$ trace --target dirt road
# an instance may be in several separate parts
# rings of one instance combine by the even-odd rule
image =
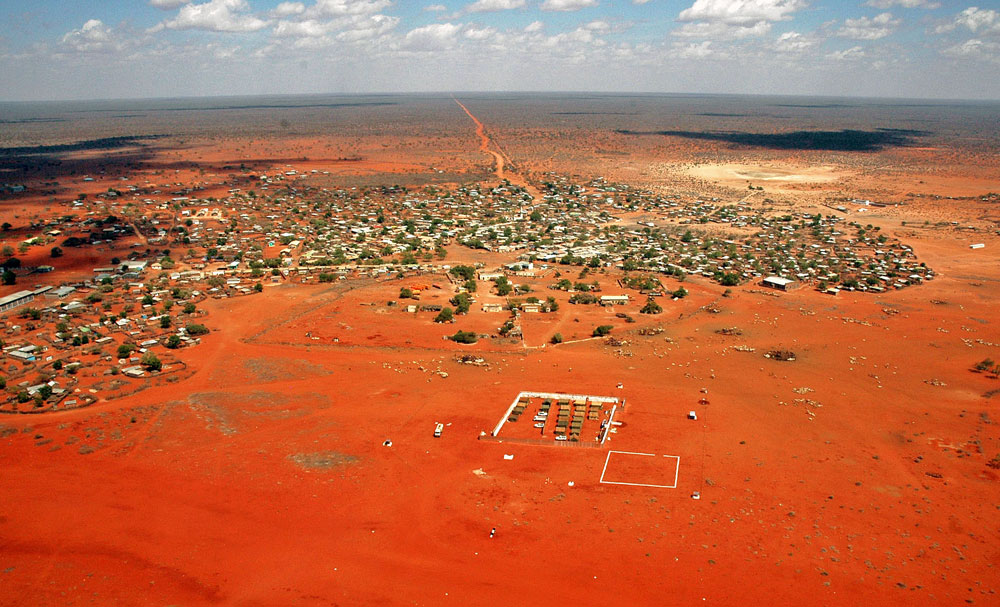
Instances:
[[[505,166],[512,163],[503,152],[491,149],[491,144],[499,149],[499,145],[491,139],[482,122],[462,103],[453,97],[455,101],[476,125],[476,133],[480,140],[480,151],[494,157],[496,165],[495,173],[500,180],[506,179],[512,183],[526,189],[535,200],[541,200],[541,193],[521,176],[513,172],[509,174],[505,173]]]

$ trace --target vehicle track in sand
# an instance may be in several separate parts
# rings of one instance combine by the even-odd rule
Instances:
[[[480,152],[491,155],[495,160],[495,173],[498,179],[507,181],[524,188],[536,200],[541,200],[541,194],[536,188],[515,172],[505,173],[505,167],[515,165],[496,141],[493,140],[487,131],[485,125],[461,102],[453,96],[452,98],[456,103],[469,117],[476,124],[476,134],[480,141]],[[496,149],[491,149],[491,143]]]

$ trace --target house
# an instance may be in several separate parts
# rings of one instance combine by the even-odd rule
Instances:
[[[482,306],[482,312],[503,312],[503,306],[498,303],[483,303]]]
[[[141,273],[146,269],[148,265],[148,261],[136,260],[131,260],[123,262],[122,266],[124,266],[126,272]]]
[[[526,313],[539,313],[541,310],[541,305],[538,303],[525,303],[521,305],[521,310]]]
[[[61,299],[67,296],[76,291],[76,288],[72,286],[63,286],[51,290],[45,293],[45,297],[53,299]]]
[[[799,287],[799,283],[793,280],[776,276],[770,276],[763,279],[762,284],[767,287],[773,288],[778,290],[789,291]]]
[[[600,304],[603,306],[609,306],[618,304],[623,305],[629,303],[629,298],[627,294],[621,295],[606,295],[600,297]]]

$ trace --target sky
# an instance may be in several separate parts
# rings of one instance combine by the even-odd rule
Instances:
[[[3,0],[0,13],[0,101],[212,96],[224,95],[484,91],[563,91],[771,94],[1000,100],[1000,0],[470,0]]]

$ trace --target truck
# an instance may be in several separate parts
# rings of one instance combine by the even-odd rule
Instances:
[[[442,423],[438,423],[435,425],[433,437],[438,438],[440,437],[442,433],[444,428],[444,424]]]

